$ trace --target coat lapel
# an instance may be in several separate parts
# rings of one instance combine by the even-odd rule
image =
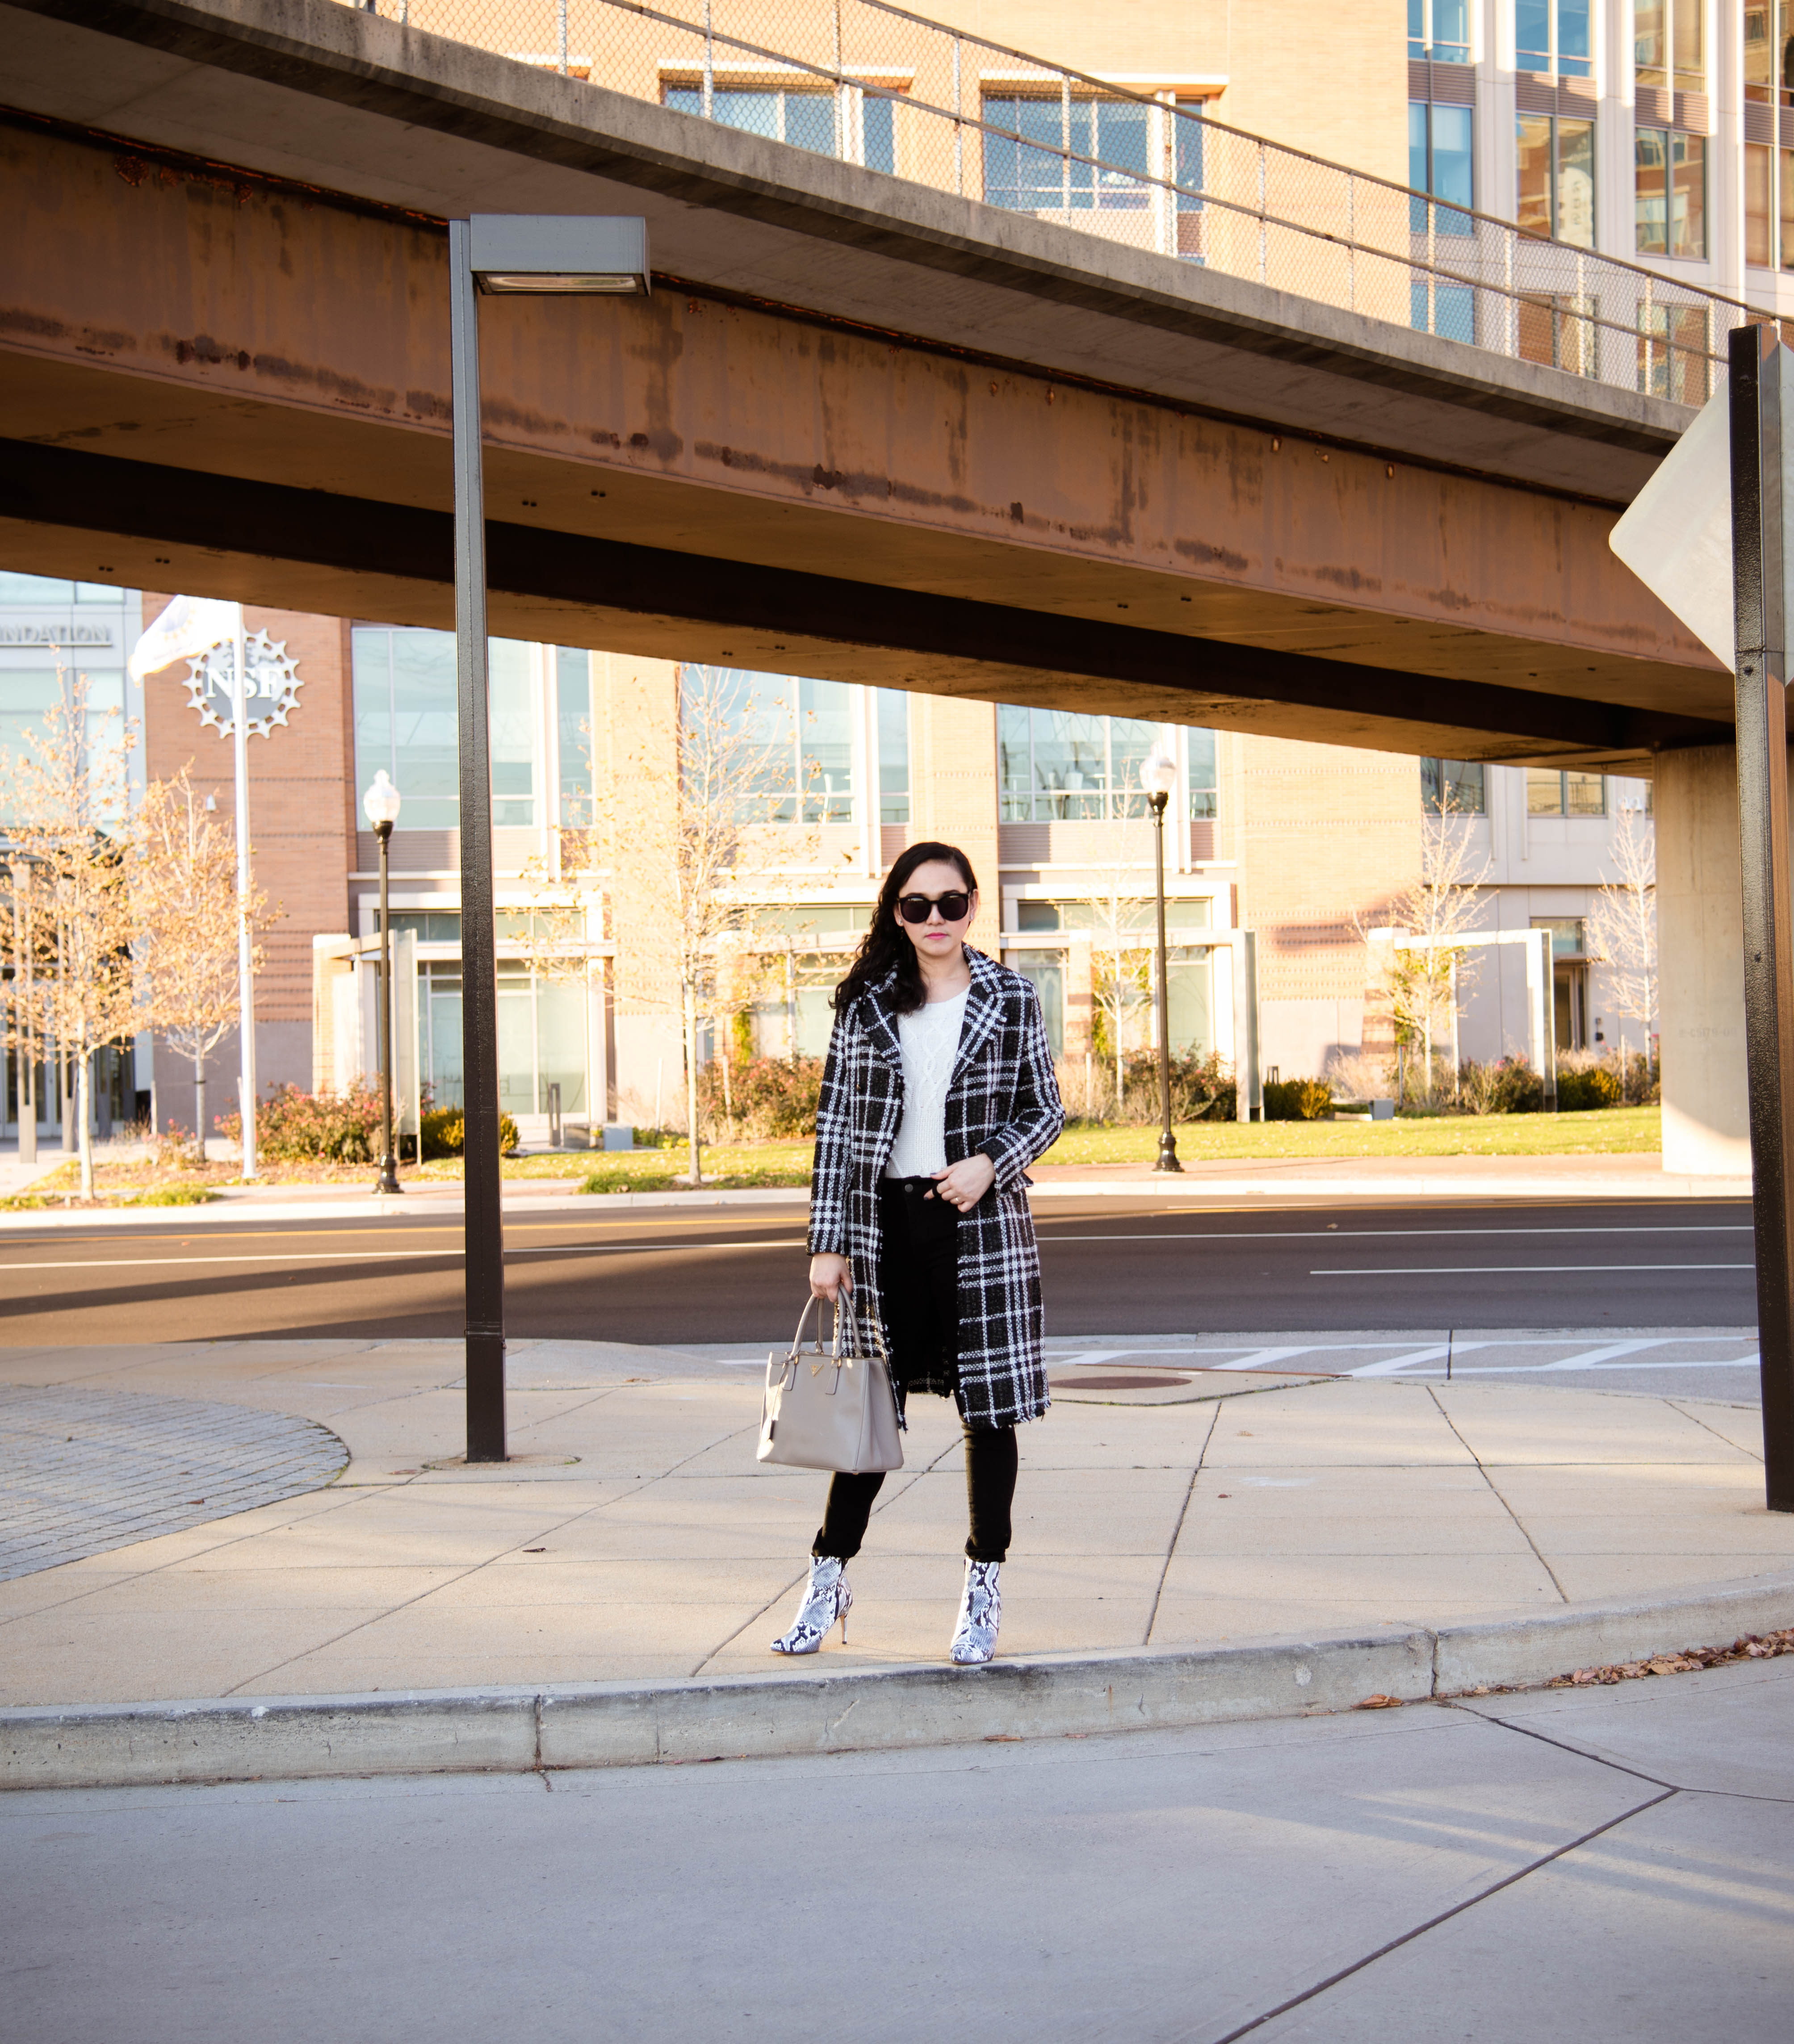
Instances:
[[[976,1052],[1001,1024],[1003,1012],[997,972],[985,955],[966,947],[966,955],[971,976],[956,1055],[949,1083],[955,1084]]]
[[[861,997],[862,1019],[866,1039],[877,1055],[901,1073],[902,1065],[901,1041],[888,999],[891,982],[889,978],[868,990]]]

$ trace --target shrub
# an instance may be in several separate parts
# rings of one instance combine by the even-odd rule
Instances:
[[[1268,1121],[1308,1121],[1328,1118],[1332,1114],[1334,1104],[1331,1087],[1326,1082],[1309,1078],[1266,1082],[1262,1088],[1265,1119]]]
[[[425,1160],[462,1156],[466,1130],[463,1109],[449,1107],[427,1111],[421,1117],[422,1153]],[[501,1113],[499,1118],[501,1155],[513,1155],[519,1146],[520,1137],[517,1124],[512,1116]]]
[[[1199,1057],[1193,1051],[1170,1058],[1172,1119],[1176,1123],[1232,1119],[1235,1111],[1235,1088],[1230,1069],[1217,1052]],[[1160,1117],[1158,1059],[1156,1052],[1147,1051],[1125,1058],[1122,1122],[1154,1125]]]
[[[274,1088],[257,1108],[256,1137],[259,1154],[271,1161],[367,1162],[378,1155],[381,1118],[380,1096],[374,1089],[359,1081],[344,1093],[305,1093],[293,1083]],[[217,1126],[227,1138],[240,1143],[242,1132],[240,1114],[218,1117]]]
[[[782,1058],[763,1057],[735,1062],[729,1070],[729,1100],[735,1133],[744,1140],[765,1140],[804,1137],[814,1135],[824,1061],[816,1058]],[[699,1106],[706,1139],[713,1141],[728,1131],[721,1063],[715,1060],[700,1070]]]
[[[1595,1065],[1585,1068],[1559,1070],[1558,1082],[1558,1105],[1560,1112],[1577,1112],[1615,1107],[1622,1104],[1624,1089],[1620,1074],[1605,1065]]]

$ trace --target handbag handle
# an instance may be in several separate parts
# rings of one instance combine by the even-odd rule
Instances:
[[[813,1353],[819,1357],[828,1357],[839,1367],[849,1365],[861,1356],[857,1314],[854,1312],[851,1294],[844,1289],[834,1304],[831,1346],[824,1350],[819,1321],[814,1340]],[[803,1352],[803,1336],[812,1312],[820,1304],[820,1295],[812,1293],[802,1310],[788,1354],[793,1359]],[[852,1331],[849,1350],[845,1357],[841,1351],[843,1322],[850,1324]]]

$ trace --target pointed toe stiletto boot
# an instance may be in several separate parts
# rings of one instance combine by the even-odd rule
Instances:
[[[1001,1612],[999,1576],[1001,1563],[968,1561],[958,1626],[951,1647],[951,1659],[958,1665],[978,1665],[990,1661],[994,1656]]]
[[[852,1603],[852,1593],[843,1573],[844,1562],[836,1557],[814,1557],[812,1561],[809,1577],[798,1612],[790,1630],[771,1642],[771,1650],[780,1654],[798,1655],[816,1654],[832,1625],[839,1621],[843,1646],[846,1641],[846,1619]]]

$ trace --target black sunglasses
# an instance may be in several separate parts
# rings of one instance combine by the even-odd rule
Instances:
[[[920,924],[927,923],[932,908],[938,907],[943,921],[951,923],[963,920],[970,912],[970,897],[966,891],[952,890],[932,898],[918,893],[904,895],[897,902],[897,912],[907,924]]]

